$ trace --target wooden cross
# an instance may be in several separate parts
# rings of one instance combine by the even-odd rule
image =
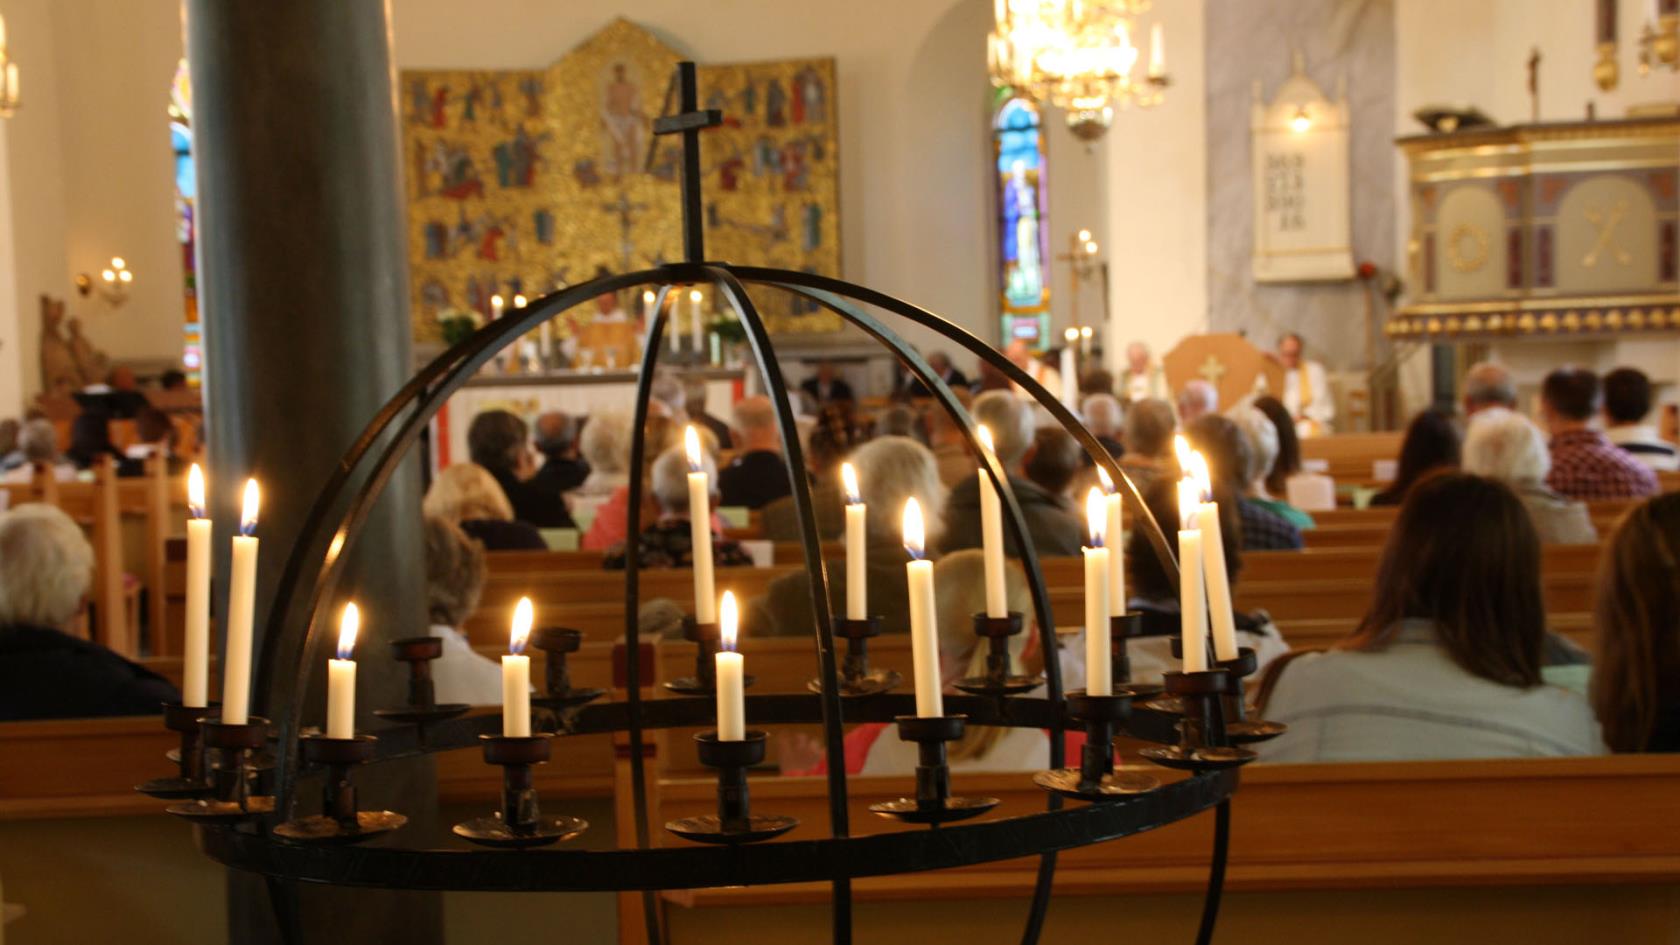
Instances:
[[[1538,123],[1540,119],[1539,94],[1539,69],[1542,59],[1541,54],[1538,47],[1532,47],[1530,56],[1527,62],[1528,77],[1527,86],[1531,99],[1531,119],[1534,123]]]
[[[1197,372],[1201,376],[1217,387],[1220,379],[1229,370],[1211,353]]]
[[[715,109],[699,110],[696,71],[694,62],[685,61],[678,63],[675,79],[679,90],[679,110],[678,114],[657,118],[653,125],[654,135],[682,134],[682,172],[681,183],[683,218],[684,253],[687,262],[704,262],[704,249],[699,142],[699,131],[722,124],[722,111]]]

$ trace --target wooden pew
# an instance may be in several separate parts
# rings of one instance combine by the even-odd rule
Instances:
[[[1301,439],[1301,449],[1303,461],[1320,461],[1325,464],[1324,472],[1334,478],[1338,485],[1376,485],[1377,481],[1373,474],[1373,464],[1376,460],[1397,458],[1404,434],[1396,431],[1370,433],[1347,433]]]

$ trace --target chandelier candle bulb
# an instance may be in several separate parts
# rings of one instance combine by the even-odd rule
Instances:
[[[1097,696],[1112,696],[1112,667],[1109,625],[1110,605],[1110,550],[1104,543],[1108,514],[1106,497],[1094,486],[1088,493],[1086,508],[1090,545],[1083,548],[1085,585],[1086,694]]]
[[[1076,362],[1076,345],[1078,338],[1078,329],[1068,329],[1073,334],[1066,339],[1060,354],[1060,367],[1061,401],[1068,410],[1075,412],[1079,410],[1078,385],[1078,378]]]
[[[669,316],[665,329],[671,353],[676,354],[680,352],[681,331],[677,323],[677,293],[673,291],[667,293]]]
[[[697,287],[690,291],[691,311],[691,335],[693,349],[697,357],[704,349],[704,338],[702,310],[703,291]]]
[[[862,500],[855,468],[849,463],[842,463],[841,472],[845,496],[846,588],[846,612],[849,620],[864,620],[868,619],[866,560],[866,520],[867,506]]]
[[[922,512],[916,499],[910,498],[906,503],[903,515],[903,542],[911,560],[906,562],[917,716],[936,717],[943,715],[942,693],[937,636],[935,591],[933,563],[924,557],[925,531]]]
[[[530,657],[524,653],[534,621],[534,609],[529,597],[522,597],[516,606],[511,624],[509,653],[501,658],[503,700],[503,737],[529,737],[531,733],[530,690]]]
[[[1162,23],[1156,21],[1151,28],[1150,57],[1147,75],[1151,78],[1159,78],[1164,77],[1166,72],[1164,52],[1164,28]]]
[[[725,591],[719,605],[720,637],[720,650],[715,656],[717,737],[720,742],[738,742],[745,740],[744,677],[744,656],[737,650],[738,610],[735,596],[732,591]]]
[[[190,468],[188,476],[187,560],[186,567],[186,622],[184,644],[182,692],[184,706],[201,708],[207,706],[212,521],[206,515],[205,481],[201,468],[195,463]]]
[[[493,320],[501,319],[505,305],[504,297],[498,293],[491,296],[491,316]]]
[[[709,500],[709,478],[704,469],[702,449],[696,427],[687,425],[684,433],[685,447],[690,469],[688,483],[692,554],[692,566],[695,597],[695,621],[700,624],[711,624],[717,621]]]
[[[253,534],[257,522],[260,494],[256,481],[248,479],[244,492],[240,534],[233,537],[223,674],[222,723],[241,725],[248,723],[255,589],[259,541]]]
[[[1204,537],[1201,531],[1195,527],[1200,499],[1200,485],[1188,478],[1181,481],[1179,487],[1179,506],[1182,526],[1178,533],[1181,610],[1182,670],[1187,673],[1207,671],[1206,638],[1207,608],[1203,577],[1204,555],[1202,548]]]
[[[359,627],[359,610],[353,602],[345,606],[341,621],[336,658],[328,661],[328,675],[326,737],[334,739],[354,739],[356,664],[352,656]]]
[[[1001,523],[1001,498],[988,473],[982,456],[982,465],[978,472],[983,554],[987,616],[993,618],[1004,618],[1008,614],[1004,569],[1004,552]],[[988,456],[995,455],[994,442],[989,428],[982,424],[977,427],[977,438]]]
[[[1122,499],[1107,471],[1098,465],[1098,474],[1103,487],[1106,513],[1105,544],[1109,550],[1110,585],[1109,590],[1109,616],[1123,616],[1127,609],[1127,600],[1125,590],[1125,567]]]

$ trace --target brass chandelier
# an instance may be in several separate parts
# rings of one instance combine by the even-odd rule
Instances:
[[[1152,107],[1161,103],[1169,81],[1165,71],[1163,27],[1157,21],[1151,30],[1148,62],[1141,76],[1137,74],[1141,52],[1133,41],[1136,18],[1149,10],[1151,0],[994,0],[994,29],[988,39],[989,68],[993,83],[1013,87],[1064,110],[1069,128],[1084,141],[1097,140],[1107,131],[1116,108]]]

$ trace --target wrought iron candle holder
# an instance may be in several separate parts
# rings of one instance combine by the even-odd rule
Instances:
[[[1116,729],[1129,718],[1135,691],[1117,684],[1113,695],[1092,695],[1083,690],[1071,691],[1065,695],[1069,718],[1085,723],[1086,738],[1079,767],[1055,769],[1038,773],[1033,780],[1041,787],[1067,797],[1090,801],[1110,800],[1156,790],[1161,783],[1154,776],[1135,771],[1116,771],[1113,741]]]
[[[228,723],[204,718],[199,723],[204,746],[214,753],[210,764],[211,794],[168,807],[169,813],[202,823],[232,824],[267,816],[275,810],[274,796],[251,793],[258,769],[253,759],[268,743],[269,720],[252,716],[244,723]]]
[[[1197,672],[1170,672],[1163,675],[1164,691],[1168,696],[1178,699],[1183,711],[1179,724],[1179,744],[1150,746],[1139,751],[1142,756],[1165,767],[1196,771],[1209,771],[1241,766],[1257,757],[1251,750],[1231,745],[1226,729],[1224,710],[1225,697],[1233,691],[1233,676],[1224,668],[1215,668]]]
[[[766,752],[767,734],[760,730],[747,730],[740,741],[721,741],[715,731],[695,733],[695,739],[701,763],[717,771],[717,814],[677,819],[667,822],[666,829],[677,836],[696,842],[718,844],[738,844],[762,841],[787,833],[798,825],[797,819],[788,816],[753,814],[750,809],[747,769],[763,762]]]
[[[910,823],[936,825],[966,819],[989,811],[999,803],[997,798],[952,796],[946,743],[960,739],[966,728],[966,715],[929,716],[902,715],[896,718],[900,740],[916,742],[919,750],[915,797],[897,799],[870,805],[873,813]]]
[[[374,758],[377,739],[369,734],[350,738],[334,738],[316,734],[303,737],[300,741],[301,756],[305,762],[323,767],[326,771],[321,814],[290,820],[275,827],[274,834],[295,842],[325,844],[354,843],[395,830],[408,822],[404,815],[389,811],[363,811],[358,808],[356,788],[350,776],[351,769]]]
[[[582,632],[574,629],[558,627],[548,627],[536,630],[531,636],[530,645],[545,652],[545,691],[531,699],[533,704],[556,711],[582,705],[592,701],[604,694],[604,690],[597,688],[574,688],[570,680],[568,655],[579,650],[583,636]]]
[[[465,704],[437,704],[435,697],[435,686],[431,673],[431,662],[442,656],[443,640],[435,635],[394,640],[390,644],[394,658],[409,665],[410,671],[408,704],[402,707],[375,709],[374,716],[392,721],[422,725],[439,722],[465,714],[471,707]]]
[[[1237,657],[1231,660],[1216,661],[1215,665],[1228,673],[1230,681],[1226,694],[1222,698],[1226,735],[1230,742],[1240,745],[1262,742],[1281,735],[1287,727],[1280,723],[1248,717],[1243,679],[1257,672],[1257,660],[1255,650],[1247,647],[1239,647]]]
[[[683,638],[697,644],[695,676],[683,677],[664,683],[668,690],[686,695],[706,695],[714,692],[716,687],[716,656],[721,646],[721,625],[715,622],[699,623],[691,616],[685,616],[682,623]],[[750,686],[754,680],[750,674],[743,677],[743,686]]]
[[[1135,698],[1145,698],[1160,693],[1159,684],[1134,684],[1131,675],[1131,662],[1129,656],[1129,641],[1144,634],[1144,615],[1136,610],[1110,617],[1110,641],[1112,680],[1116,686],[1126,685]]]
[[[177,764],[178,772],[177,776],[152,779],[137,786],[136,791],[161,799],[196,798],[208,793],[211,787],[207,772],[205,755],[201,731],[201,718],[216,716],[220,703],[211,702],[208,706],[190,707],[175,703],[165,703],[162,708],[165,728],[180,734],[180,746],[166,755]]]
[[[983,613],[975,614],[973,620],[975,634],[987,640],[986,672],[984,676],[963,678],[954,685],[961,691],[975,695],[1005,696],[1026,693],[1042,684],[1041,677],[1012,674],[1008,639],[1021,633],[1024,625],[1023,614],[1012,612],[1004,617],[994,618]]]
[[[901,675],[893,669],[869,669],[867,653],[867,640],[880,634],[883,620],[879,615],[863,619],[841,619],[834,622],[835,633],[847,642],[841,666],[840,691],[842,695],[855,697],[884,693],[898,686],[902,681]],[[807,690],[819,694],[823,688],[821,678],[813,678],[807,682]]]
[[[588,823],[576,817],[541,813],[534,783],[533,768],[550,760],[552,737],[544,734],[528,736],[480,735],[485,761],[503,768],[502,806],[496,814],[475,818],[455,825],[453,831],[456,835],[485,846],[508,848],[525,848],[547,845],[575,837],[587,829]]]

